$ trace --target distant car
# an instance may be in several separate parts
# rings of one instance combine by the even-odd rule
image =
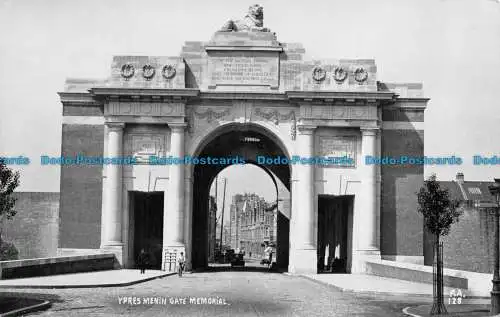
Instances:
[[[230,263],[231,263],[231,267],[236,266],[243,266],[245,265],[245,261],[243,259],[243,254],[240,253],[233,256]]]

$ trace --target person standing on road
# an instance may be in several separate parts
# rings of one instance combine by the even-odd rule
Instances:
[[[265,255],[269,256],[268,257],[268,267],[270,267],[272,263],[272,256],[273,251],[271,245],[270,245],[266,243],[266,247],[264,251]]]
[[[182,277],[182,273],[184,269],[185,263],[185,258],[183,252],[180,252],[180,254],[177,260],[178,264],[178,276],[181,277]]]

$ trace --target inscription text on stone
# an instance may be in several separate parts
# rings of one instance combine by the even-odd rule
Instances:
[[[258,52],[243,52],[238,54],[236,53],[227,54],[224,56],[215,55],[210,57],[211,72],[210,74],[212,85],[238,85],[261,86],[277,86],[278,82],[278,56],[267,56],[259,55]]]
[[[353,136],[342,136],[340,137],[320,137],[320,155],[324,157],[345,157],[349,158],[352,163],[350,165],[349,163],[343,164],[339,167],[355,167],[356,157],[356,138]]]

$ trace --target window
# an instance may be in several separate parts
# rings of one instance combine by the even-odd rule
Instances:
[[[470,194],[482,195],[480,194],[482,194],[480,188],[476,187],[469,187],[468,190]]]

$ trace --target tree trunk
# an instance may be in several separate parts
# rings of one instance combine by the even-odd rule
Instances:
[[[430,315],[443,314],[447,314],[446,308],[444,304],[443,283],[443,264],[441,260],[442,256],[441,252],[439,235],[436,235],[435,238],[434,250],[434,254],[435,268],[433,286],[433,304]]]

